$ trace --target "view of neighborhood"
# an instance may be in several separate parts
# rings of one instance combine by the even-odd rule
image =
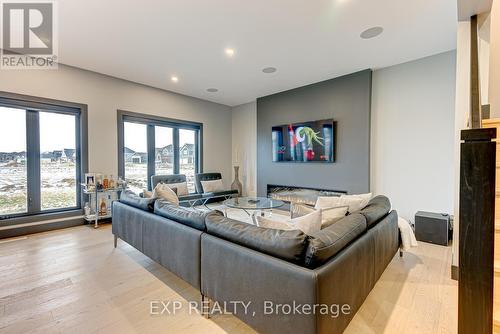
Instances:
[[[41,153],[41,209],[46,210],[58,208],[72,207],[76,205],[76,182],[75,149],[65,149],[48,152]],[[0,215],[6,215],[27,212],[27,175],[26,152],[0,152]]]
[[[130,190],[139,193],[147,189],[148,171],[148,154],[147,125],[142,123],[124,122],[124,152],[125,172],[124,176]],[[168,175],[174,173],[174,135],[173,128],[165,126],[155,126],[154,129],[155,136],[154,141],[155,167],[154,174],[159,175]],[[194,179],[195,175],[196,158],[195,131],[188,129],[178,129],[179,151],[179,173],[185,174],[187,178],[188,190],[195,193],[195,183]]]
[[[147,188],[147,168],[148,154],[145,152],[137,152],[127,147],[124,148],[125,166],[125,173],[128,186],[132,191],[139,193]],[[195,187],[194,179],[195,173],[195,144],[186,143],[179,149],[180,169],[180,173],[186,174],[189,192],[195,192]],[[174,155],[173,144],[168,145],[160,148],[155,148],[155,174],[160,175],[164,175],[173,174],[173,167]]]
[[[26,156],[25,152],[0,152],[0,215],[12,214],[17,213],[26,212],[27,208],[27,179]]]

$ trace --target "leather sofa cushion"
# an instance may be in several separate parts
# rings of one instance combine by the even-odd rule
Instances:
[[[162,199],[158,199],[154,206],[154,213],[187,226],[194,228],[201,231],[206,231],[205,219],[209,212],[184,207],[175,205],[167,201]],[[222,213],[217,210],[215,214],[222,215]]]
[[[303,263],[304,254],[308,238],[302,231],[296,230],[289,230],[289,231],[264,228],[238,221],[225,217],[215,213],[210,213],[205,220],[208,233],[226,240],[278,258],[296,263]]]
[[[154,210],[154,204],[156,200],[156,198],[143,198],[133,192],[129,190],[125,190],[121,192],[120,198],[120,202],[131,206],[145,211],[153,212]]]
[[[362,214],[366,219],[368,228],[372,227],[380,221],[388,214],[391,208],[391,204],[389,200],[386,196],[379,195],[373,198],[369,201],[368,205],[361,209],[358,213]]]
[[[305,257],[305,264],[307,267],[314,268],[323,264],[343,249],[349,244],[366,231],[366,220],[364,216],[355,212],[354,214],[349,215],[330,226],[317,232],[311,234]]]

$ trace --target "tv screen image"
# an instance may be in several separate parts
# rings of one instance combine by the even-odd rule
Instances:
[[[272,142],[273,162],[320,162],[331,163],[335,162],[335,150],[336,122],[331,118],[326,120],[322,120],[288,124],[272,127]]]

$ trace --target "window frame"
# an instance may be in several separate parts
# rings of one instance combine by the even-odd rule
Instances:
[[[6,226],[36,222],[41,222],[45,220],[60,219],[76,216],[81,216],[83,212],[82,204],[84,200],[80,185],[83,177],[88,171],[88,128],[87,105],[77,103],[0,91],[0,106],[26,110],[26,123],[27,184],[27,194],[32,196],[31,200],[27,197],[27,211],[22,213],[0,215],[0,226]],[[42,210],[41,205],[40,144],[40,135],[39,112],[46,112],[64,114],[75,116],[75,147],[77,170],[75,177],[76,181],[77,202],[75,207]],[[28,131],[35,128],[35,133]],[[38,162],[38,166],[34,162]]]
[[[146,114],[139,113],[123,110],[117,110],[118,153],[118,175],[125,180],[124,137],[124,123],[127,122],[143,124],[147,126],[147,138],[148,167],[147,186],[148,190],[152,190],[151,183],[151,177],[155,172],[155,126],[159,126],[172,128],[173,142],[173,173],[178,175],[180,170],[179,133],[180,129],[195,130],[195,155],[196,159],[195,168],[195,173],[203,173],[203,123],[182,120]]]

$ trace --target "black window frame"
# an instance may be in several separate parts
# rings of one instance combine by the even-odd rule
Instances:
[[[147,169],[148,173],[147,178],[147,186],[148,190],[152,190],[151,183],[151,177],[155,172],[155,126],[169,127],[173,129],[173,143],[174,164],[173,173],[178,175],[180,171],[179,130],[183,129],[195,131],[195,155],[196,159],[195,168],[195,173],[203,173],[203,123],[182,120],[147,114],[138,113],[124,110],[117,110],[118,148],[118,175],[125,180],[124,137],[124,122],[143,124],[147,126],[147,150],[148,156]]]
[[[26,144],[27,166],[27,211],[22,213],[0,215],[0,226],[4,226],[28,223],[53,219],[61,219],[81,215],[83,211],[83,195],[80,185],[83,177],[88,171],[88,128],[87,105],[77,103],[0,91],[0,106],[26,110]],[[75,116],[75,143],[76,165],[76,206],[72,207],[41,210],[41,186],[40,163],[40,135],[39,112],[48,112]]]

